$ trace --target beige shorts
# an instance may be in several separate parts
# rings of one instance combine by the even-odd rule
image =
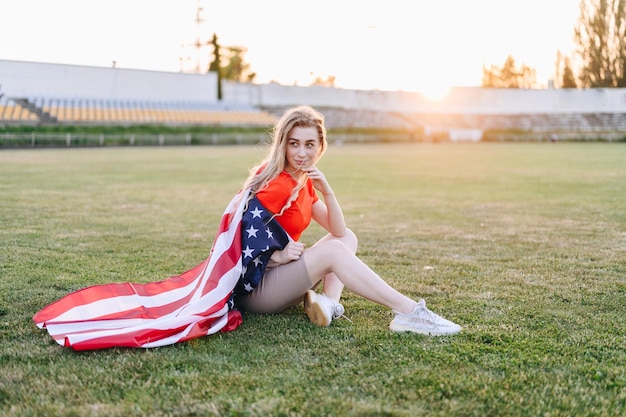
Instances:
[[[240,297],[236,302],[246,311],[261,314],[277,313],[289,307],[297,305],[303,301],[303,297],[306,292],[313,287],[302,255],[298,260],[274,267],[266,269],[265,274],[259,285],[251,294]]]

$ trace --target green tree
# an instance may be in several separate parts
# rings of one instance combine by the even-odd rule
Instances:
[[[483,65],[483,73],[482,86],[490,88],[532,88],[536,87],[536,70],[524,64],[518,68],[513,57],[510,54],[505,61],[504,65],[500,67],[496,65],[492,65],[488,68]]]
[[[577,81],[570,63],[570,59],[566,59],[561,81],[561,88],[577,88]]]
[[[580,0],[580,15],[574,30],[574,38],[577,48],[576,52],[580,61],[579,81],[581,86],[586,88],[609,87],[626,87],[626,76],[625,72],[626,60],[626,0]]]
[[[231,46],[227,47],[228,53],[228,62],[222,69],[223,77],[224,79],[238,82],[252,82],[256,76],[256,73],[250,71],[250,64],[246,62],[244,58],[247,48],[239,46]]]
[[[311,85],[313,86],[317,86],[334,87],[335,85],[336,77],[331,75],[330,75],[325,78],[321,76],[317,76],[312,82]]]
[[[217,35],[214,33],[211,43],[213,47],[213,59],[209,65],[209,71],[217,73],[218,85],[218,100],[222,100],[222,81],[227,80],[239,82],[252,82],[257,75],[250,71],[250,64],[245,63],[244,56],[248,48],[236,46],[223,47],[219,44]],[[228,61],[226,65],[222,65],[222,50],[225,48],[228,54],[226,58]]]
[[[555,74],[555,87],[560,88],[577,88],[577,84],[576,77],[573,70],[570,57],[561,53],[561,51],[557,51],[556,67]]]
[[[209,66],[209,71],[217,73],[217,95],[218,100],[222,100],[223,95],[222,90],[222,81],[221,58],[221,54],[220,50],[221,48],[219,44],[217,35],[213,33],[213,37],[211,43],[213,47],[213,59]]]

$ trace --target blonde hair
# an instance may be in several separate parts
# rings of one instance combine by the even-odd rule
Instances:
[[[283,171],[287,165],[286,155],[289,136],[292,129],[296,127],[311,128],[317,129],[320,147],[314,163],[320,159],[327,149],[327,140],[324,116],[312,107],[303,105],[287,109],[274,126],[271,137],[271,143],[267,154],[261,163],[251,169],[248,177],[244,183],[243,188],[251,191],[251,196],[265,187]],[[293,190],[291,196],[285,205],[277,215],[281,215],[290,206],[306,183],[307,175],[301,175],[297,185]]]

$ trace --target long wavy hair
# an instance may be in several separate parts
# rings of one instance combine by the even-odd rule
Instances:
[[[320,147],[314,163],[322,157],[327,148],[327,137],[324,117],[321,113],[309,106],[302,105],[287,109],[274,126],[271,137],[271,143],[266,157],[257,165],[251,169],[248,177],[244,183],[243,188],[251,191],[251,196],[265,187],[283,171],[287,165],[286,154],[290,131],[295,127],[307,128],[312,127],[317,129]],[[300,191],[306,184],[307,176],[301,172],[290,198],[285,205],[277,215],[281,215],[296,199]]]

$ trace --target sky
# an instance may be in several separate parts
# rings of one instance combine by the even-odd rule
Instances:
[[[208,66],[209,46],[200,50],[192,46],[197,42],[207,43],[215,32],[221,45],[247,47],[245,58],[259,83],[277,82],[287,85],[309,85],[315,77],[335,76],[335,86],[342,88],[417,91],[436,98],[451,87],[480,86],[484,66],[503,65],[508,55],[512,55],[518,65],[524,64],[536,69],[538,83],[545,86],[553,76],[557,51],[570,54],[574,49],[573,34],[581,0],[318,0],[312,1],[288,0],[0,0],[0,59],[106,67],[129,68],[173,72],[190,72]]]

